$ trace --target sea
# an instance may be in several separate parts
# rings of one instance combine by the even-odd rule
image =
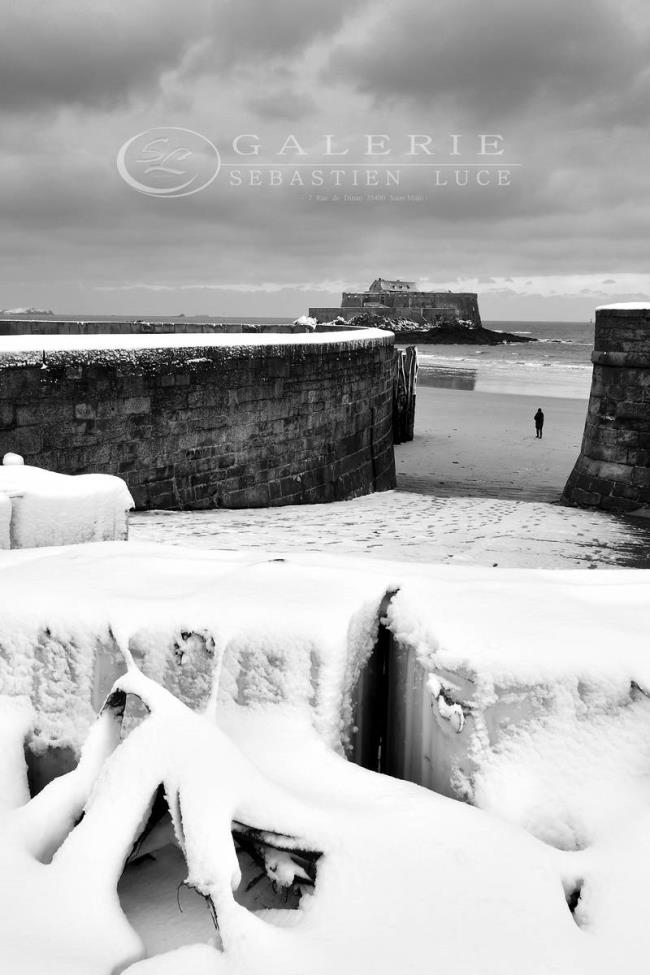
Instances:
[[[446,345],[418,345],[419,361],[418,384],[459,390],[588,400],[592,369],[590,358],[594,343],[594,323],[533,321],[483,321],[487,328],[533,338],[535,342],[520,344],[508,343],[496,346]],[[187,323],[199,322],[246,323],[270,326],[289,323],[294,319],[287,317],[234,317],[203,315],[194,316],[179,316]],[[148,316],[140,318],[136,316],[54,315],[51,320],[90,321],[113,321],[142,320],[150,322],[173,320],[173,317]],[[0,314],[0,318],[34,319],[42,316],[34,314]]]
[[[508,343],[498,346],[418,345],[419,366],[418,384],[459,390],[588,400],[592,373],[591,355],[594,345],[594,323],[526,321],[483,321],[486,328],[537,339],[530,343]]]

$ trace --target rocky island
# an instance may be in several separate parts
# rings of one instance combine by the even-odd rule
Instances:
[[[420,290],[415,282],[377,278],[370,286],[367,292],[342,294],[341,307],[309,308],[309,316],[319,322],[337,322],[366,327],[382,328],[394,332],[396,343],[453,344],[494,345],[506,343],[520,343],[536,341],[533,337],[486,329],[481,323],[477,293],[433,292]]]

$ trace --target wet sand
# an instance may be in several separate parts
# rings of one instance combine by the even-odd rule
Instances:
[[[416,433],[414,441],[395,448],[399,490],[432,496],[455,497],[484,497],[552,502],[559,500],[567,478],[579,454],[588,400],[552,397],[547,399],[518,395],[438,388],[419,384],[416,402]],[[536,439],[532,416],[541,405],[546,417],[543,440]]]

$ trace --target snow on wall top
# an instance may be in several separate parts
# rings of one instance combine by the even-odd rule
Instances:
[[[595,311],[639,311],[650,310],[650,301],[642,301],[638,302],[616,303],[598,306]]]
[[[0,336],[0,355],[5,354],[50,352],[120,350],[134,351],[141,350],[199,348],[231,349],[235,348],[285,346],[301,346],[314,347],[333,344],[353,344],[372,340],[386,342],[391,336],[386,331],[371,328],[357,330],[310,333],[234,334],[144,334],[42,335]]]

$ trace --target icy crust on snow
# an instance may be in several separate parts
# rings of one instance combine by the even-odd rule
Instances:
[[[0,693],[28,695],[39,717],[30,745],[39,753],[48,747],[79,747],[108,688],[132,658],[148,674],[196,709],[204,709],[214,696],[243,704],[288,703],[309,713],[317,730],[332,748],[342,748],[351,723],[351,690],[374,644],[386,585],[381,577],[290,564],[281,560],[247,560],[162,546],[115,544],[65,549],[45,557],[16,560],[13,553],[0,562]]]
[[[111,475],[93,474],[70,476],[30,466],[6,463],[0,466],[0,548],[24,548],[67,545],[89,542],[126,539],[128,531],[128,511],[134,507],[134,502],[123,479]]]

